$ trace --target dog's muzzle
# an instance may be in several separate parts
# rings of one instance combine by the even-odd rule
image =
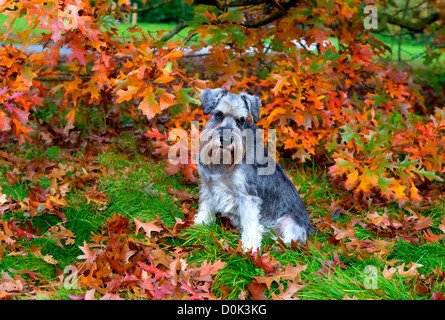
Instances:
[[[199,161],[201,165],[208,166],[217,166],[222,165],[232,170],[237,164],[241,163],[245,150],[241,136],[241,131],[238,129],[219,128],[217,129],[206,129],[202,132],[200,146]]]

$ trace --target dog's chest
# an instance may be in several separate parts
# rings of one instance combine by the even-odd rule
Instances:
[[[211,198],[211,204],[214,210],[223,213],[236,213],[239,203],[240,193],[243,191],[239,189],[241,176],[231,173],[229,174],[211,174],[205,175],[202,179],[203,184],[205,184]]]

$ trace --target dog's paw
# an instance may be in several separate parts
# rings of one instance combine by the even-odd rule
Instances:
[[[242,239],[242,248],[243,252],[247,252],[250,250],[253,252],[258,251],[259,253],[261,245],[261,240],[257,241],[259,240],[252,241],[246,240],[243,241]]]
[[[195,215],[194,219],[194,223],[195,225],[199,225],[202,224],[207,225],[211,224],[212,220],[212,219],[211,215],[205,212],[199,212]]]

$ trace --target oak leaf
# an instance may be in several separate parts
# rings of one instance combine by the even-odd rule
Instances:
[[[154,224],[154,222],[155,220],[148,222],[141,222],[139,219],[135,218],[134,217],[134,221],[136,225],[136,228],[135,235],[138,235],[140,228],[143,228],[145,233],[148,238],[151,238],[151,232],[160,232],[164,229],[163,228]]]

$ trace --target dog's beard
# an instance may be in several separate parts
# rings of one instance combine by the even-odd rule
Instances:
[[[200,152],[199,154],[201,162],[209,166],[221,166],[228,170],[232,170],[242,161],[245,149],[243,143],[240,130],[236,128],[231,131],[231,136],[232,140],[230,144],[225,142],[221,144],[220,135],[217,129],[205,129],[202,133],[200,143]]]

